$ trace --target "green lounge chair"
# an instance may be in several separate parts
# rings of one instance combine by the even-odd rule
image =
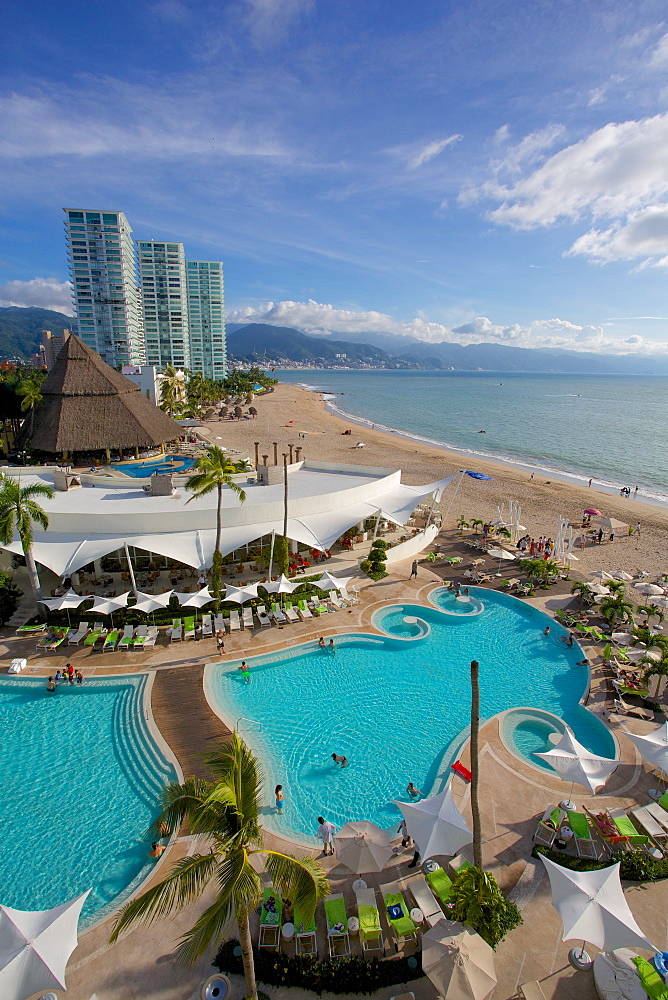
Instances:
[[[195,630],[195,617],[194,616],[190,617],[183,618],[184,639],[195,638],[196,633]]]
[[[417,927],[410,917],[407,905],[397,883],[393,882],[380,887],[385,907],[385,912],[390,928],[396,939],[395,948],[398,952],[399,940],[404,939],[417,938]]]
[[[15,635],[28,635],[37,634],[46,631],[47,627],[46,623],[35,625],[23,625],[18,627],[15,631]]]
[[[273,948],[280,951],[283,904],[282,898],[279,891],[271,887],[266,887],[263,892],[260,920],[259,948]]]
[[[127,649],[133,646],[134,642],[134,627],[130,625],[125,625],[124,632],[118,644],[118,649]]]
[[[647,849],[650,843],[650,837],[640,834],[630,818],[626,814],[623,809],[609,811],[610,818],[619,832],[620,836],[628,838],[628,842],[634,847],[642,849]]]
[[[425,872],[425,878],[435,896],[444,906],[448,904],[451,896],[452,882],[444,870],[439,867],[435,871],[429,872]]]
[[[329,951],[330,957],[345,956],[350,955],[351,951],[346,909],[343,894],[332,894],[324,902],[327,925]]]
[[[578,857],[583,858],[587,858],[598,859],[599,854],[596,842],[593,838],[587,817],[584,813],[579,813],[575,811],[567,811],[568,824],[573,831],[576,850]]]
[[[56,648],[64,642],[69,632],[66,631],[62,633],[53,633],[49,636],[47,636],[43,643],[38,643],[38,648],[43,648],[48,650],[52,650]]]
[[[306,601],[302,599],[298,601],[297,608],[297,614],[301,620],[311,619],[313,616],[310,610],[307,605]]]
[[[102,647],[102,652],[115,650],[117,644],[119,640],[120,634],[118,630],[115,630],[108,633],[105,637]]]
[[[668,811],[668,789],[658,800],[658,804],[665,810]]]
[[[357,889],[356,897],[359,925],[359,931],[363,952],[379,950],[384,953],[384,948],[379,911],[376,904],[374,888]]]
[[[305,919],[305,915],[300,906],[296,902],[293,907],[293,919],[295,931],[296,955],[300,955],[313,956],[317,958],[317,947],[315,915],[309,921]]]
[[[96,629],[88,633],[83,642],[84,646],[92,647],[96,644],[100,637],[106,634],[105,630],[100,629]]]
[[[658,971],[647,960],[640,956],[635,956],[631,960],[636,967],[640,981],[645,992],[653,1000],[668,1000],[668,989]]]
[[[460,855],[458,855],[449,862],[449,866],[455,876],[461,871],[473,866],[471,862],[467,860]]]

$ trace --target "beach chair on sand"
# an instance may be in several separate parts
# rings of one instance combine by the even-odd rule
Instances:
[[[241,623],[238,610],[230,610],[229,615],[227,622],[229,632],[237,631],[241,631]]]
[[[592,836],[591,829],[585,814],[574,811],[567,811],[568,824],[573,831],[576,851],[579,858],[587,858],[598,859],[600,853],[597,843]]]
[[[372,951],[380,951],[384,954],[384,946],[379,911],[376,904],[375,892],[373,888],[356,890],[356,896],[359,924],[359,931],[363,952]]]
[[[343,894],[331,894],[324,902],[327,925],[329,952],[330,957],[351,955],[350,939],[348,931],[347,916]]]
[[[253,611],[250,605],[248,607],[244,607],[242,611],[242,618],[243,628],[248,630],[252,630],[254,626],[253,617]]]
[[[171,642],[178,641],[182,641],[183,637],[183,627],[181,619],[173,619],[170,636]]]
[[[274,619],[277,624],[284,624],[287,619],[280,607],[276,602],[273,602],[269,616]]]
[[[431,889],[424,876],[419,875],[412,878],[408,886],[417,906],[422,912],[425,920],[431,928],[443,917],[443,911],[435,898]],[[443,871],[441,868],[437,871]],[[451,885],[449,878],[448,881]]]
[[[260,606],[258,605],[255,610],[255,613],[260,627],[271,627],[271,621],[267,614],[264,606]]]
[[[295,622],[300,620],[298,615],[294,608],[293,609],[290,603],[286,603],[283,610],[287,620],[290,622]]]
[[[68,637],[68,644],[78,645],[83,640],[90,630],[89,622],[80,622],[77,630],[73,630]]]
[[[272,887],[266,887],[263,892],[260,917],[260,927],[258,948],[270,948],[280,950],[283,902],[280,893]]]
[[[113,630],[106,635],[101,647],[102,652],[114,651],[119,640],[120,636],[120,632],[117,630]]]
[[[293,920],[295,928],[295,948],[297,956],[301,955],[317,957],[317,945],[315,915],[309,921],[305,919],[305,915],[296,901],[293,905]]]
[[[439,867],[434,870],[426,873],[425,878],[431,892],[440,902],[445,907],[449,903],[452,889],[452,881],[443,868]],[[421,909],[426,913],[421,905],[418,903]],[[413,883],[411,883],[411,892],[412,888]]]
[[[213,632],[212,618],[211,614],[202,614],[202,637],[208,636],[212,636]]]
[[[307,605],[305,600],[299,600],[297,608],[297,613],[299,617],[302,621],[307,619],[311,619],[313,616]]]
[[[409,939],[417,940],[418,928],[410,917],[408,908],[397,882],[391,882],[379,887],[383,898],[386,918],[391,931],[395,939],[395,950],[399,951],[399,943]]]

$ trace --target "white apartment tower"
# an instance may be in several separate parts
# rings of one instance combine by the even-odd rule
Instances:
[[[84,342],[98,352],[107,363],[115,367],[126,364],[143,364],[145,360],[141,306],[137,284],[136,260],[130,225],[122,212],[65,208],[65,225],[69,264],[79,335]]]
[[[188,302],[186,279],[186,265],[183,244],[158,241],[138,241],[138,247],[146,358],[147,364],[162,369],[168,364],[178,368],[191,367],[189,343]]]
[[[189,367],[192,371],[201,372],[205,377],[213,379],[223,379],[227,373],[226,356],[226,333],[225,329],[223,264],[219,262],[203,261],[186,261],[186,270],[190,348],[190,360]]]

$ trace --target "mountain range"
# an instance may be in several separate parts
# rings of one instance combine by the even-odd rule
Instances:
[[[311,335],[292,328],[259,323],[247,324],[232,323],[227,326],[228,356],[235,361],[277,365],[288,362],[302,366],[323,367],[336,366],[437,369],[618,374],[668,374],[668,355],[607,355],[555,349],[530,349],[492,343],[464,345],[452,342],[430,343],[388,333],[348,333],[341,341],[328,334]],[[60,312],[33,307],[0,307],[0,358],[19,358],[27,361],[38,350],[41,330],[48,328],[56,332],[73,325],[73,318]]]

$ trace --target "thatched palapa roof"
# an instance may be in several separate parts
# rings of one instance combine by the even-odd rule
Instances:
[[[183,432],[180,426],[144,396],[137,385],[114,370],[92,349],[72,334],[63,346],[51,371],[41,387],[42,401],[34,410],[34,431],[30,434],[30,418],[24,422],[21,436],[25,441],[29,436],[31,448],[38,452],[55,453],[155,447],[180,437]]]

